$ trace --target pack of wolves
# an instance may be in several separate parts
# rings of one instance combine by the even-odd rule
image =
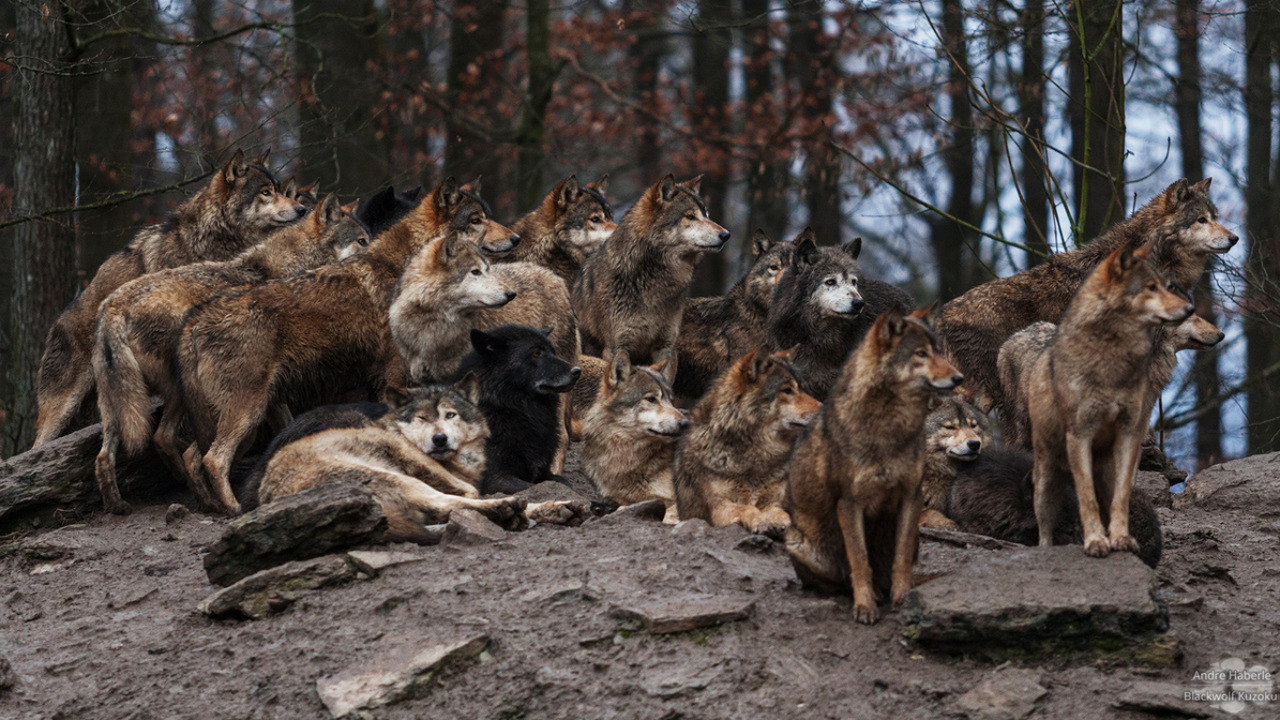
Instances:
[[[116,463],[152,442],[204,508],[231,514],[330,482],[355,482],[371,489],[389,517],[387,539],[432,542],[453,509],[470,508],[513,530],[538,522],[574,524],[607,507],[660,499],[668,522],[697,519],[782,539],[804,585],[852,596],[855,620],[874,623],[885,600],[896,608],[911,587],[920,526],[978,532],[1025,544],[1079,543],[1092,556],[1128,550],[1154,566],[1161,554],[1159,519],[1133,481],[1152,406],[1173,375],[1177,353],[1218,344],[1223,333],[1192,313],[1189,295],[1210,257],[1236,244],[1208,196],[1210,182],[1178,181],[1099,237],[1021,273],[979,286],[941,307],[918,308],[906,291],[864,275],[858,260],[863,242],[823,246],[810,228],[787,242],[755,234],[752,267],[723,297],[689,298],[697,259],[724,246],[730,234],[709,215],[698,180],[659,179],[615,222],[604,177],[591,184],[565,178],[531,212],[506,226],[494,219],[477,182],[377,193],[359,207],[279,179],[266,162],[238,151],[201,190],[110,258],[49,331],[38,383],[38,446],[99,417],[104,429],[95,471],[106,509],[128,512],[115,481]],[[571,437],[580,440],[581,466],[606,503],[526,502],[518,491],[561,476]],[[990,412],[998,413],[1004,448],[994,448]]]

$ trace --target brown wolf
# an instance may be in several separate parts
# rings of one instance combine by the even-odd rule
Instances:
[[[1169,284],[1185,289],[1193,288],[1202,274],[1208,255],[1227,252],[1239,239],[1218,222],[1218,211],[1208,196],[1210,178],[1193,185],[1184,180],[1178,180],[1133,215],[1106,230],[1100,237],[1073,251],[1055,254],[1044,262],[1024,272],[975,287],[944,306],[938,325],[949,355],[968,379],[965,395],[985,412],[1006,402],[998,379],[997,356],[1002,343],[1013,333],[1039,320],[1057,323],[1088,274],[1116,249],[1135,250],[1150,241],[1156,241],[1150,259]]]
[[[1088,276],[1063,316],[1051,345],[1033,363],[1025,379],[1034,452],[1035,507],[1041,546],[1052,545],[1063,485],[1074,479],[1083,530],[1084,552],[1100,558],[1112,550],[1136,551],[1139,547],[1129,532],[1129,499],[1143,438],[1149,418],[1150,363],[1161,324],[1179,324],[1193,312],[1193,306],[1179,295],[1169,291],[1149,257],[1151,245],[1135,250],[1124,248],[1115,251]]]
[[[197,483],[204,474],[224,510],[239,511],[228,480],[232,463],[272,402],[285,405],[295,413],[323,404],[378,396],[386,386],[403,387],[404,370],[389,330],[388,317],[392,294],[407,263],[427,242],[448,243],[460,238],[482,247],[493,238],[509,241],[511,231],[488,218],[483,201],[450,178],[437,187],[418,207],[372,241],[366,251],[329,267],[220,296],[193,309],[188,315],[178,345],[179,378],[197,442],[188,452],[187,467]]]
[[[181,454],[176,445],[179,424],[184,417],[173,360],[173,349],[188,309],[229,288],[263,282],[294,274],[342,259],[370,242],[366,229],[352,216],[355,204],[342,208],[332,194],[300,222],[273,233],[266,241],[230,261],[196,263],[145,275],[120,287],[101,305],[92,361],[103,428],[103,444],[96,463],[97,480],[107,510],[123,514],[129,507],[120,498],[115,479],[116,456],[121,444],[128,455],[142,450],[151,434],[150,394],[159,394],[163,403],[162,419],[155,440],[163,455],[181,472]]]
[[[672,479],[672,462],[677,441],[690,424],[682,411],[673,404],[673,391],[663,375],[662,365],[633,367],[626,352],[618,351],[604,376],[595,402],[584,418],[581,457],[583,471],[606,500],[623,505],[661,498],[667,506],[665,522],[675,524],[677,517]]]
[[[817,400],[801,391],[787,352],[772,354],[763,344],[737,360],[709,389],[691,412],[691,429],[680,443],[675,457],[674,482],[680,519],[700,518],[718,526],[739,523],[752,533],[782,536],[790,520],[783,506],[789,459],[799,434],[822,406]]]
[[[921,510],[921,488],[925,449],[924,423],[930,401],[940,391],[952,390],[963,378],[944,357],[931,325],[932,310],[920,310],[905,318],[895,307],[881,315],[845,365],[827,401],[806,432],[793,457],[785,498],[791,520],[786,536],[786,546],[800,580],[807,586],[842,593],[852,590],[855,620],[870,624],[878,618],[876,596],[887,593],[894,609],[900,606],[910,587],[918,540],[917,526]]]
[[[956,529],[956,524],[947,514],[948,497],[958,466],[976,461],[984,450],[991,446],[992,440],[988,418],[974,406],[957,395],[941,398],[925,420],[926,453],[921,488],[924,509],[920,521],[920,526],[942,529]]]
[[[767,316],[774,291],[785,270],[790,267],[795,245],[790,242],[774,242],[758,229],[752,241],[753,266],[724,296],[693,298],[685,304],[677,344],[678,368],[673,387],[680,396],[691,398],[701,397],[721,373],[741,357],[765,342]]]
[[[502,261],[531,263],[547,268],[561,278],[567,287],[571,285],[587,257],[601,247],[616,228],[611,207],[605,196],[609,177],[605,175],[595,182],[583,186],[574,175],[558,183],[538,207],[515,222],[511,227],[521,238],[520,242]]]
[[[263,240],[271,232],[300,218],[307,209],[282,194],[277,179],[264,165],[267,155],[248,161],[240,150],[200,191],[179,206],[165,223],[142,229],[127,246],[106,259],[88,286],[63,312],[49,330],[37,380],[38,415],[35,447],[66,433],[93,391],[91,362],[98,307],[118,287],[145,274],[200,261],[230,259]]]
[[[675,348],[681,315],[699,254],[719,250],[729,238],[729,232],[708,217],[706,205],[699,195],[700,177],[678,185],[670,175],[648,189],[627,213],[604,246],[586,259],[570,293],[580,325],[583,351],[610,362],[615,351],[626,349],[633,363],[656,364],[667,361],[664,372],[670,381],[676,372]]]

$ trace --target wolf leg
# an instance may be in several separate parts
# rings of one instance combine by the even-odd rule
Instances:
[[[1057,518],[1061,504],[1061,486],[1054,464],[1052,454],[1046,446],[1048,442],[1037,439],[1034,445],[1033,488],[1033,501],[1038,530],[1038,545],[1042,547],[1052,546]]]
[[[1092,437],[1083,437],[1069,430],[1066,435],[1066,447],[1068,459],[1076,490],[1083,534],[1084,553],[1094,557],[1104,557],[1110,552],[1105,529],[1101,521],[1095,488],[1092,452]]]
[[[76,375],[67,393],[48,398],[37,396],[38,412],[36,437],[33,444],[33,448],[47,443],[63,435],[75,417],[84,401],[94,387],[94,376],[86,358],[85,366]]]
[[[859,504],[847,499],[842,499],[837,502],[836,510],[851,574],[851,585],[854,602],[853,610],[855,621],[872,625],[879,618],[872,582],[872,572],[866,543],[865,520],[864,508]]]
[[[95,474],[105,508],[110,512],[116,514],[128,514],[132,508],[120,497],[115,471],[120,440],[118,429],[113,422],[103,422],[102,447],[96,459]]]
[[[918,532],[923,501],[921,493],[917,491],[904,499],[899,508],[895,539],[895,551],[892,569],[891,584],[891,607],[896,610],[900,608],[908,592],[912,586],[912,571],[917,554]]]
[[[1130,535],[1129,524],[1131,492],[1141,453],[1142,435],[1140,431],[1127,433],[1119,438],[1113,455],[1114,477],[1114,486],[1110,497],[1109,536],[1109,545],[1112,550],[1134,552],[1139,550],[1138,542]]]

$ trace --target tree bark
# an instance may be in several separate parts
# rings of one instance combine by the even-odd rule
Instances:
[[[832,55],[831,40],[823,30],[823,3],[818,0],[798,0],[788,7],[788,22],[790,34],[790,76],[796,84],[802,106],[800,113],[807,135],[803,143],[805,155],[804,180],[804,199],[809,211],[809,223],[823,244],[839,244],[842,240],[842,219],[839,184],[841,173],[841,157],[832,148],[834,116],[833,109],[833,92],[838,80],[838,72]]]
[[[1073,184],[1077,206],[1076,225],[1073,229],[1074,241],[1079,244],[1097,237],[1107,227],[1125,217],[1124,160],[1125,119],[1123,73],[1123,29],[1121,0],[1075,0],[1068,8],[1069,40],[1069,94],[1068,102],[1072,134]]]
[[[732,9],[726,0],[699,0],[698,33],[693,38],[693,75],[694,89],[693,124],[698,134],[724,134],[729,128],[731,121],[727,113],[729,100],[729,52],[732,46],[732,37],[728,28],[732,20]],[[704,144],[697,155],[707,161],[699,163],[695,171],[705,174],[701,186],[711,219],[727,226],[726,212],[729,183],[730,157],[719,145]],[[726,247],[718,253],[706,255],[699,262],[692,282],[691,295],[719,295],[727,289],[727,269],[731,255],[730,248]],[[736,247],[742,248],[746,233],[736,232],[734,239]]]
[[[946,210],[949,217],[935,218],[931,223],[931,237],[937,268],[937,290],[940,301],[945,302],[967,290],[964,269],[966,247],[976,251],[976,236],[962,227],[958,219],[977,226],[973,205],[975,135],[973,110],[969,94],[970,69],[965,38],[963,6],[961,0],[942,0],[942,40],[948,66],[948,84],[946,92],[950,106],[947,124],[950,130],[950,142],[941,150],[951,188]]]
[[[546,111],[553,95],[557,72],[550,55],[550,11],[549,0],[526,0],[526,58],[528,82],[521,114],[521,122],[517,132],[518,160],[517,184],[518,188],[517,213],[523,214],[535,208],[542,199],[543,189],[544,150],[543,145]]]
[[[21,214],[75,203],[75,129],[73,115],[74,84],[69,76],[71,70],[64,5],[57,3],[38,5],[25,3],[18,6],[16,56],[22,58],[23,68],[16,72],[15,139],[15,210]],[[47,331],[75,294],[74,271],[75,230],[66,216],[24,223],[13,228],[12,289],[9,319],[10,347],[4,453],[6,457],[31,445],[36,420],[35,381]]]
[[[1026,135],[1020,139],[1022,164],[1021,168],[1024,226],[1024,245],[1042,254],[1027,253],[1026,266],[1030,267],[1042,261],[1049,253],[1048,239],[1051,235],[1048,212],[1049,208],[1044,149],[1046,75],[1044,67],[1044,0],[1025,0],[1020,22],[1022,26],[1022,64],[1018,98]]]
[[[745,30],[745,84],[746,129],[776,128],[778,121],[775,99],[775,53],[770,47],[769,14],[770,0],[742,0],[743,26]],[[749,215],[745,230],[747,234],[761,228],[773,241],[783,240],[787,229],[789,214],[786,197],[790,176],[770,137],[761,137],[747,174]]]
[[[445,174],[465,182],[480,176],[484,178],[483,192],[501,218],[514,215],[514,199],[508,196],[509,184],[504,173],[500,145],[468,121],[464,115],[494,128],[502,120],[487,111],[503,82],[498,56],[504,45],[505,0],[479,0],[471,3],[458,3],[451,14],[448,77],[448,104],[457,111],[446,124]]]
[[[652,0],[652,4],[641,0],[626,0],[623,5],[625,14],[631,17],[628,27],[636,34],[636,40],[629,50],[629,59],[632,65],[636,97],[640,103],[651,105],[656,102],[659,92],[659,73],[661,60],[665,52],[665,39],[660,19],[664,0]],[[636,148],[636,161],[640,170],[641,186],[645,187],[658,181],[666,174],[663,165],[660,130],[657,122],[649,117],[637,113],[636,120],[639,126],[639,138]]]

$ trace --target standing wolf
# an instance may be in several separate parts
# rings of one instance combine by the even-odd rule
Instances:
[[[265,166],[267,154],[250,161],[238,149],[233,158],[197,193],[178,207],[164,223],[142,229],[125,248],[107,257],[88,286],[63,312],[49,330],[37,380],[38,413],[35,448],[65,433],[94,389],[91,360],[98,309],[101,303],[120,286],[147,273],[201,261],[227,260],[265,239],[269,233],[302,217],[307,208],[283,194],[275,176]]]
[[[869,334],[845,365],[827,401],[795,450],[785,498],[791,517],[785,543],[798,576],[805,585],[843,594],[852,589],[855,620],[869,624],[878,619],[877,596],[887,594],[895,610],[911,587],[913,565],[917,549],[925,443],[924,423],[930,401],[938,392],[952,389],[964,378],[943,357],[927,311],[918,311],[906,318],[895,308],[878,317]]]
[[[187,316],[177,350],[181,387],[197,442],[188,452],[187,467],[197,482],[205,474],[222,508],[233,513],[240,509],[228,483],[231,465],[271,404],[283,404],[295,412],[331,402],[377,397],[387,385],[403,387],[405,372],[389,330],[388,313],[394,289],[409,259],[426,244],[465,240],[482,247],[494,240],[495,246],[510,245],[511,231],[488,218],[483,201],[450,178],[437,187],[417,208],[370,243],[369,249],[340,263],[291,278],[222,295],[193,309]]]
[[[1074,251],[1055,254],[1039,265],[1011,277],[995,280],[972,289],[944,306],[938,325],[949,356],[969,379],[964,395],[984,411],[1003,405],[1006,398],[998,379],[997,356],[1002,343],[1013,333],[1039,320],[1057,323],[1088,274],[1116,249],[1134,250],[1154,240],[1150,259],[1169,284],[1188,290],[1196,285],[1209,255],[1227,252],[1239,239],[1218,222],[1217,208],[1208,197],[1210,178],[1194,184],[1178,180],[1127,219],[1112,226],[1099,237]]]
[[[724,296],[693,298],[685,304],[677,344],[678,368],[673,389],[681,396],[691,398],[701,397],[721,373],[744,355],[765,342],[765,325],[774,291],[785,271],[790,267],[795,246],[792,242],[774,242],[758,229],[753,238],[752,249],[754,261],[752,267]]]
[[[1041,546],[1052,545],[1064,485],[1074,479],[1083,530],[1084,552],[1099,558],[1113,550],[1136,551],[1139,546],[1129,532],[1130,494],[1149,417],[1150,364],[1160,326],[1180,323],[1192,313],[1193,305],[1168,289],[1150,259],[1151,245],[1137,250],[1122,248],[1111,253],[1086,279],[1067,309],[1049,347],[1036,358],[1026,378],[1034,456],[1035,507]]]
[[[370,242],[366,229],[351,214],[356,205],[341,207],[331,194],[302,221],[278,231],[261,244],[228,261],[196,263],[145,275],[120,287],[101,305],[92,362],[103,429],[103,444],[96,462],[97,481],[107,510],[120,514],[129,510],[120,497],[115,478],[116,455],[122,444],[127,454],[138,453],[145,445],[151,430],[151,393],[159,394],[163,403],[162,418],[155,439],[160,452],[181,473],[182,461],[176,438],[184,415],[172,353],[187,310],[221,291],[288,276],[342,259]]]
[[[626,214],[604,247],[587,258],[571,290],[572,303],[580,324],[583,351],[610,362],[615,351],[626,349],[633,363],[657,364],[667,360],[664,371],[669,381],[676,373],[675,349],[681,316],[695,265],[701,253],[718,251],[729,238],[729,232],[708,217],[707,207],[699,195],[700,177],[678,185],[670,175],[648,189]]]
[[[571,286],[586,258],[600,248],[616,228],[611,207],[604,195],[607,189],[608,174],[593,183],[581,186],[574,175],[557,184],[538,207],[515,222],[512,227],[522,240],[501,262],[529,262],[546,268],[561,278],[567,287]]]
[[[826,398],[844,363],[880,314],[894,307],[906,313],[913,304],[908,295],[894,286],[864,278],[857,261],[863,243],[858,239],[840,247],[816,247],[816,236],[811,228],[806,228],[795,240],[793,267],[785,273],[778,285],[768,314],[767,337],[769,345],[775,352],[795,347],[793,364],[803,391],[821,400]]]
[[[680,519],[702,518],[717,527],[738,523],[754,534],[781,535],[790,521],[783,504],[790,457],[798,436],[822,406],[817,400],[801,391],[787,352],[771,354],[767,346],[760,346],[738,359],[713,385],[692,410],[692,427],[678,447],[673,475]]]

